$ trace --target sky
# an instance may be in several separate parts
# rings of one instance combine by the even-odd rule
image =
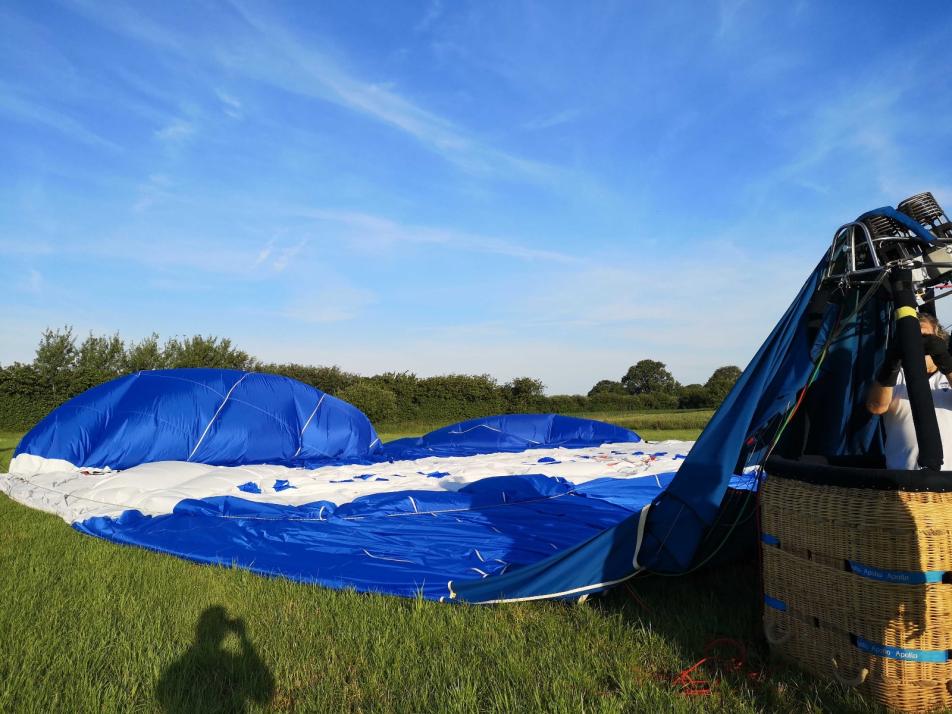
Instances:
[[[952,8],[946,0],[894,2],[767,1],[493,2],[117,2],[28,0],[0,3],[0,253],[5,279],[0,295],[0,364],[31,360],[43,329],[70,325],[81,335],[118,333],[126,340],[199,334],[226,337],[262,360],[328,365],[367,375],[386,371],[540,378],[550,393],[585,393],[600,379],[619,379],[638,359],[660,359],[682,383],[704,382],[719,365],[745,366],[832,240],[834,229],[865,211],[927,189],[952,210]]]

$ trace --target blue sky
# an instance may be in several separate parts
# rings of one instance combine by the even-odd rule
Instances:
[[[661,359],[683,383],[703,381],[721,364],[745,365],[827,246],[836,227],[864,211],[928,189],[952,210],[952,9],[947,2],[516,2],[130,3],[71,0],[62,3],[6,2],[0,9],[0,254],[7,276],[0,301],[0,363],[30,360],[43,327],[71,324],[81,333],[225,335],[261,359],[332,365],[366,374],[388,370],[539,377],[551,393],[586,392],[598,379],[619,378],[639,358]]]

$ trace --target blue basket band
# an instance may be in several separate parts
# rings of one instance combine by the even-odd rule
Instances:
[[[763,543],[768,545],[775,546],[779,546],[780,542],[778,538],[772,535],[765,533],[761,533],[761,539]]]
[[[881,657],[906,661],[941,663],[949,661],[949,652],[945,650],[925,650],[905,649],[878,644],[856,636],[855,644],[862,651]]]
[[[764,603],[768,606],[772,608],[782,612],[786,612],[787,607],[786,603],[780,600],[765,594],[764,597]]]
[[[941,583],[946,571],[904,571],[888,570],[869,566],[853,561],[848,561],[850,568],[852,572],[863,577],[879,581],[901,584],[914,584]]]

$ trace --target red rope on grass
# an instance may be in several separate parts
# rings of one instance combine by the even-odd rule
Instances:
[[[704,655],[699,661],[669,679],[671,684],[680,688],[680,694],[687,696],[710,696],[713,691],[712,687],[718,680],[720,673],[736,674],[746,669],[747,665],[747,649],[744,643],[732,638],[715,638],[706,644],[703,651]],[[694,673],[706,664],[713,664],[716,668],[714,677],[710,680],[692,677]],[[761,681],[762,673],[748,669],[744,674],[746,679],[754,681]],[[734,656],[723,654],[718,654],[717,650],[725,647],[734,648]]]

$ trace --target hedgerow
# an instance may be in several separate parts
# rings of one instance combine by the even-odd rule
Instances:
[[[586,412],[664,410],[713,406],[708,386],[690,385],[683,396],[676,391],[629,393],[620,383],[603,380],[587,395],[545,395],[541,380],[523,376],[502,384],[490,375],[450,374],[423,378],[408,372],[388,372],[367,377],[347,372],[337,366],[314,366],[289,363],[263,363],[233,345],[227,338],[197,336],[169,339],[162,345],[155,333],[137,343],[126,344],[117,336],[88,336],[80,342],[70,327],[45,331],[32,364],[16,363],[0,368],[0,430],[26,431],[60,404],[97,385],[140,370],[185,367],[212,367],[271,373],[290,377],[357,405],[375,424],[396,419],[445,423],[498,413],[582,413]]]

